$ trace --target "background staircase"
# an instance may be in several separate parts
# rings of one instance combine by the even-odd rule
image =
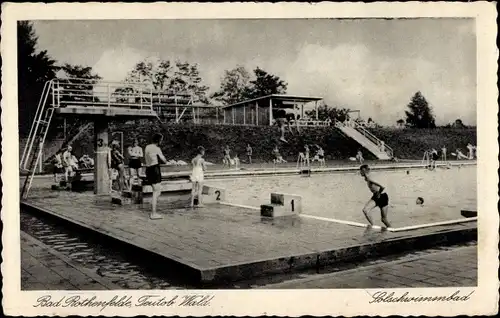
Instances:
[[[384,143],[383,150],[382,147],[383,142],[371,133],[365,128],[355,122],[349,123],[337,123],[336,126],[342,133],[354,140],[364,148],[369,151],[374,155],[380,160],[390,160],[393,156],[393,149]]]

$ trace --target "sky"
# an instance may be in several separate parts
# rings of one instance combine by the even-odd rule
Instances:
[[[70,20],[34,21],[39,48],[45,50],[60,63],[78,64],[93,67],[94,71],[106,80],[121,81],[137,62],[146,59],[163,59],[187,61],[198,64],[204,84],[210,87],[210,92],[215,92],[225,71],[242,64],[250,71],[258,66],[288,82],[288,94],[324,97],[325,104],[359,110],[365,119],[369,117],[382,125],[393,125],[399,118],[405,118],[404,111],[413,94],[420,90],[432,107],[438,124],[447,124],[459,118],[467,125],[476,125],[476,46],[475,23],[473,19],[420,19],[394,20],[372,19],[273,19],[221,20]]]

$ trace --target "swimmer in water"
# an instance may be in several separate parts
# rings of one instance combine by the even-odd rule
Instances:
[[[389,199],[387,193],[384,193],[384,187],[380,184],[373,180],[370,175],[370,169],[368,165],[361,165],[360,170],[361,176],[363,176],[366,182],[369,189],[373,194],[371,198],[367,203],[363,209],[364,214],[369,223],[368,227],[370,228],[374,225],[371,217],[369,214],[375,207],[379,207],[381,212],[381,220],[388,229],[390,224],[387,218],[388,210],[388,205]]]

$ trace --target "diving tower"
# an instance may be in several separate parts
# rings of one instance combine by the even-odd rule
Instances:
[[[144,83],[118,82],[73,78],[67,79],[53,79],[45,83],[37,108],[34,121],[21,157],[20,168],[27,173],[21,194],[22,198],[27,198],[37,165],[41,159],[41,155],[53,117],[76,117],[94,122],[95,165],[94,172],[94,193],[99,194],[108,194],[110,190],[109,184],[108,165],[109,121],[122,121],[149,118],[158,118],[158,109],[167,107],[175,110],[177,123],[186,112],[188,108],[192,108],[192,119],[196,118],[195,106],[193,97],[188,94],[177,94],[171,91],[167,92],[155,92],[150,85]]]

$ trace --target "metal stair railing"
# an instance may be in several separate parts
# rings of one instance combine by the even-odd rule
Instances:
[[[350,127],[352,128],[362,135],[379,148],[379,151],[382,152],[380,149],[381,144],[381,140],[375,136],[366,129],[361,125],[353,121],[349,124],[347,124],[340,122],[338,122],[334,125],[339,128],[344,127]],[[393,153],[394,153],[392,148],[384,143],[384,152],[391,158],[393,157]]]
[[[23,152],[21,159],[20,166],[21,170],[27,170],[26,165],[32,153],[33,147],[34,142],[36,138],[38,129],[39,129],[40,121],[44,113],[48,97],[52,88],[54,84],[53,80],[45,82],[40,100],[39,101],[33,123],[30,130]]]
[[[39,131],[34,137],[32,143],[35,143],[37,148],[35,148],[37,151],[33,153],[33,154],[28,171],[21,193],[21,197],[26,200],[36,171],[36,167],[38,163],[42,158],[43,149],[44,145],[53,115],[54,111],[54,107],[49,107],[43,112],[45,115],[43,120],[37,120],[37,128],[41,123],[41,127]]]
[[[369,140],[380,148],[382,140],[381,140],[374,135],[361,125],[355,122],[354,121],[354,126],[353,128],[364,135]],[[392,158],[393,156],[393,149],[389,146],[384,143],[384,151],[388,156]]]

